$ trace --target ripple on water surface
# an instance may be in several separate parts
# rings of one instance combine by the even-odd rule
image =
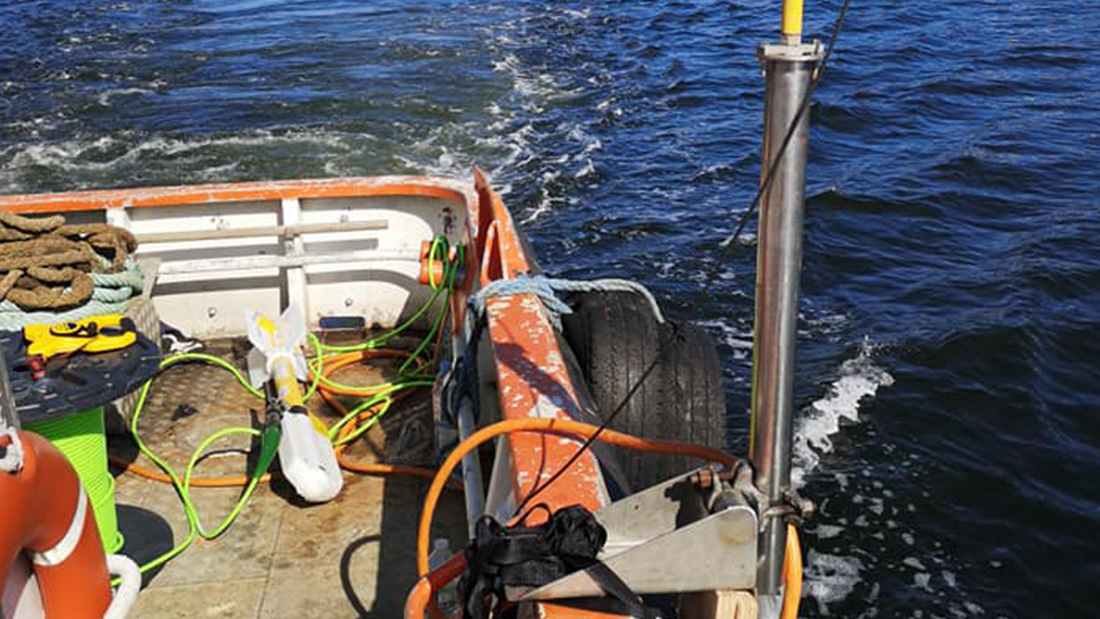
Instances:
[[[844,34],[813,108],[796,400],[801,410],[795,442],[796,478],[821,511],[805,532],[807,617],[1092,616],[1098,603],[1100,505],[1093,481],[1100,475],[1100,338],[1100,269],[1096,267],[1100,184],[1100,57],[1093,51],[1100,13],[1063,0],[910,3],[855,1]],[[570,277],[633,276],[655,290],[670,317],[699,319],[715,336],[724,358],[732,450],[747,448],[755,246],[752,226],[720,265],[716,245],[731,232],[757,185],[762,88],[754,45],[774,37],[775,5],[721,0],[658,3],[516,2],[294,2],[246,0],[175,3],[58,0],[0,5],[0,191],[7,193],[200,182],[399,173],[466,174],[476,164],[489,172],[549,269]],[[806,32],[823,37],[840,2],[831,0],[808,10]],[[702,294],[703,272],[719,274]]]

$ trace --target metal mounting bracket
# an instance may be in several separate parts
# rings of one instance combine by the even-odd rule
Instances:
[[[616,574],[637,594],[688,592],[753,588],[756,583],[758,526],[757,516],[751,508],[739,504],[709,514],[706,507],[708,491],[701,490],[693,480],[697,470],[670,479],[600,509],[594,515],[607,531],[608,539],[600,556],[603,563]],[[506,591],[507,598],[517,600],[542,600],[605,595],[598,582],[587,570],[580,570],[536,589]]]

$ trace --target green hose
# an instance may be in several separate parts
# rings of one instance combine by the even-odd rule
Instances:
[[[246,427],[226,428],[216,432],[204,439],[189,460],[182,479],[170,465],[154,453],[142,440],[138,432],[138,422],[155,377],[143,384],[130,424],[131,434],[141,453],[154,462],[169,478],[181,500],[189,528],[187,536],[171,550],[140,567],[142,573],[161,565],[182,553],[199,537],[213,539],[223,534],[235,521],[275,457],[280,439],[279,419],[269,416],[262,431]],[[447,301],[454,288],[457,273],[463,261],[464,249],[459,245],[455,261],[446,260],[450,247],[443,236],[433,241],[431,255],[433,260],[441,253],[445,269],[442,283],[431,282],[433,293],[427,302],[405,322],[388,332],[356,345],[346,346],[327,346],[310,332],[309,337],[317,355],[309,362],[314,376],[304,399],[308,400],[322,383],[341,386],[323,376],[324,360],[341,353],[377,348],[407,329],[442,301],[442,306],[433,320],[429,332],[398,371],[398,379],[381,392],[359,405],[330,429],[329,437],[336,447],[353,441],[364,433],[384,415],[392,403],[392,396],[400,390],[433,385],[431,377],[425,374],[425,368],[435,364],[434,358],[414,368],[409,367],[429,346],[442,326]],[[233,434],[247,434],[260,437],[260,453],[247,485],[235,505],[217,527],[210,531],[204,529],[190,496],[192,473],[208,448],[216,441]],[[263,393],[251,386],[241,372],[229,362],[214,356],[198,353],[185,353],[164,359],[159,366],[158,374],[179,363],[200,362],[220,367],[232,373],[240,385],[253,396],[264,397]],[[341,440],[337,435],[340,429],[361,414],[377,407],[375,414],[362,426]]]
[[[119,534],[114,492],[114,479],[108,468],[107,452],[102,407],[96,407],[53,420],[27,424],[25,428],[46,438],[66,456],[76,471],[88,495],[105,550],[110,554],[120,549],[123,544],[123,537]]]
[[[152,451],[142,440],[138,432],[138,422],[154,380],[155,376],[143,385],[131,421],[131,434],[141,453],[151,460],[168,475],[182,503],[188,522],[188,534],[178,545],[159,557],[140,566],[140,571],[144,573],[165,563],[185,551],[199,535],[205,539],[213,539],[221,535],[230,527],[252,495],[261,478],[275,457],[280,437],[278,425],[267,424],[262,432],[249,427],[231,427],[215,432],[203,440],[190,459],[182,479],[171,466]],[[227,516],[211,532],[204,529],[190,496],[192,473],[208,447],[217,440],[233,434],[247,434],[261,437],[260,457],[247,485],[236,503]],[[241,372],[230,363],[217,357],[200,353],[185,353],[164,359],[159,366],[158,374],[177,364],[185,362],[199,362],[218,366],[232,373],[242,387],[255,397],[263,397],[262,393],[250,385]]]

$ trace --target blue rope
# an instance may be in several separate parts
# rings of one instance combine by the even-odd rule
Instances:
[[[650,304],[656,318],[661,323],[665,322],[655,299],[648,289],[634,281],[619,279],[602,279],[585,281],[550,278],[542,275],[526,276],[521,275],[513,279],[503,279],[492,281],[469,298],[468,305],[471,312],[479,319],[484,314],[486,303],[489,298],[528,294],[538,296],[555,320],[562,315],[572,314],[572,309],[558,297],[558,292],[632,292],[644,296]]]
[[[90,273],[95,287],[90,299],[78,307],[62,312],[38,311],[26,312],[7,299],[0,301],[0,331],[17,331],[29,324],[49,323],[49,324],[79,320],[98,315],[124,313],[127,309],[129,300],[141,294],[144,280],[143,274],[136,262],[128,257],[124,270],[116,273]]]

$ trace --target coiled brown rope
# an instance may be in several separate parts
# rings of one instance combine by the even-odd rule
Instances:
[[[59,215],[37,218],[29,218],[10,212],[4,211],[0,211],[0,221],[5,227],[12,228],[27,233],[40,233],[53,231],[61,226],[65,223],[64,217]]]
[[[66,224],[64,217],[59,215],[39,218],[26,217],[9,212],[0,211],[0,301],[7,299],[23,310],[60,310],[84,304],[92,295],[95,287],[90,273],[113,273],[123,270],[127,257],[137,248],[137,240],[129,231],[106,224]]]

